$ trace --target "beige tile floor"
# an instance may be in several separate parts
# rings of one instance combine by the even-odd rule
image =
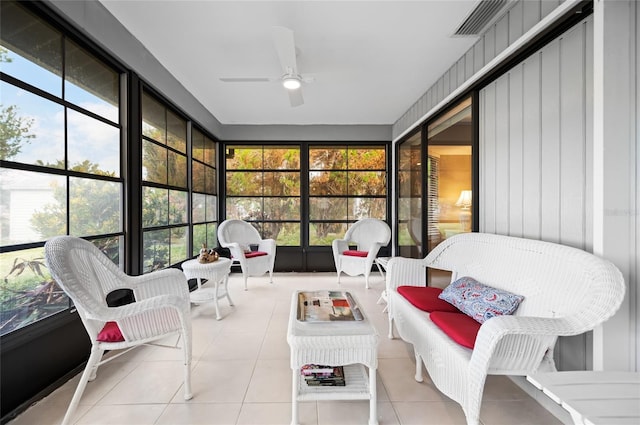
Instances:
[[[223,319],[216,322],[214,307],[206,305],[193,307],[193,342],[192,383],[194,398],[186,403],[182,397],[181,351],[147,346],[136,349],[101,367],[96,380],[89,383],[74,417],[75,425],[100,424],[167,424],[248,425],[289,424],[291,419],[291,374],[286,336],[291,293],[297,289],[330,289],[338,287],[334,273],[277,273],[271,285],[266,277],[249,278],[249,291],[244,291],[241,276],[235,272],[230,276],[229,289],[236,307],[230,307],[224,299],[220,301]],[[365,290],[363,277],[342,277],[341,288],[353,292],[380,333],[378,380],[378,420],[381,425],[438,424],[465,424],[464,416],[460,407],[438,391],[428,379],[418,384],[414,379],[414,359],[410,346],[401,341],[387,339],[387,316],[376,302],[385,283],[379,274],[371,274],[371,289]],[[535,424],[548,425],[561,423],[508,378],[492,376],[488,379],[480,417],[483,425],[514,424]],[[305,425],[366,424],[368,420],[368,401],[321,401],[300,403],[300,422]],[[79,376],[77,376],[13,420],[10,425],[38,425],[59,424],[75,389]]]

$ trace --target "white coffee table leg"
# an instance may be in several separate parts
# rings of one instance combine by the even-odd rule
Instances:
[[[376,378],[376,369],[372,368],[369,368],[369,380],[370,398],[371,396],[370,403],[370,410],[369,425],[378,425],[377,414],[377,401]]]
[[[220,282],[217,279],[214,283],[214,301],[216,313],[216,320],[221,320],[222,318],[221,314],[220,313],[218,299],[219,301],[219,294],[218,296]]]
[[[228,273],[224,278],[224,289],[230,306],[234,306],[232,299],[231,300],[228,288]]]
[[[292,370],[292,414],[291,425],[298,425],[298,398],[297,400],[298,393],[300,374],[298,370]]]

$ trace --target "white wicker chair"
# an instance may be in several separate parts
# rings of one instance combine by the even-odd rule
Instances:
[[[273,283],[273,272],[276,253],[276,242],[272,239],[262,239],[258,231],[249,223],[241,220],[232,219],[223,221],[218,228],[218,239],[221,246],[230,249],[233,260],[239,263],[243,274],[245,291],[247,288],[247,280],[249,276],[260,276],[268,272],[270,277],[270,282]],[[250,244],[257,244],[259,253],[266,253],[266,255],[252,256],[247,252]]]
[[[369,277],[375,259],[381,247],[385,246],[389,243],[391,236],[391,231],[387,223],[381,220],[372,218],[365,218],[354,223],[347,231],[343,239],[339,239],[333,240],[332,245],[333,254],[339,283],[341,274],[343,272],[351,276],[364,275],[366,288],[369,288]],[[351,252],[348,245],[355,245],[358,252],[367,252],[366,256],[345,255],[345,252]]]
[[[66,424],[70,422],[84,391],[88,381],[95,379],[98,367],[118,356],[102,361],[104,350],[131,349],[173,335],[179,335],[182,340],[182,349],[184,356],[184,399],[191,399],[190,369],[192,354],[192,336],[188,283],[183,273],[177,269],[167,269],[140,276],[129,276],[124,273],[92,243],[79,238],[67,236],[56,236],[45,243],[45,257],[50,272],[58,284],[73,301],[92,344],[90,356],[62,423]],[[108,294],[117,289],[131,289],[136,302],[117,307],[108,307],[106,300]],[[107,322],[115,322],[125,341],[113,342],[101,342],[96,339]]]
[[[432,381],[439,390],[462,406],[469,424],[478,424],[484,385],[487,375],[527,375],[535,372],[556,371],[552,353],[558,336],[578,335],[591,330],[615,314],[625,296],[625,284],[622,274],[612,263],[587,252],[559,244],[491,234],[466,233],[450,237],[433,249],[425,259],[391,258],[387,268],[387,283],[389,314],[389,337],[393,338],[393,323],[400,337],[414,346],[416,360],[416,380],[421,382],[423,361]],[[399,285],[425,286],[426,267],[452,272],[452,280],[465,276],[470,276],[487,285],[523,295],[524,299],[514,315],[494,317],[483,323],[478,332],[473,350],[465,348],[452,340],[429,319],[429,314],[414,307],[396,290]]]

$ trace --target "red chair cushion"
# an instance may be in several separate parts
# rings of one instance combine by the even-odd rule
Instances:
[[[125,341],[120,329],[116,322],[110,321],[111,322],[106,322],[103,328],[99,333],[97,337],[97,341],[104,342],[120,342]]]
[[[268,253],[267,252],[257,251],[252,251],[250,252],[246,252],[245,254],[245,258],[250,258],[268,255]]]
[[[469,316],[460,312],[456,313],[440,311],[435,311],[430,314],[430,318],[434,324],[435,324],[452,339],[459,344],[467,348],[473,349],[477,334],[481,326],[481,324]]]
[[[345,250],[347,251],[342,252],[343,255],[359,257],[367,257],[368,253],[367,251],[349,250]]]
[[[451,304],[439,298],[438,297],[443,290],[441,288],[429,287],[403,286],[397,287],[397,292],[408,300],[413,305],[421,310],[429,312],[439,311],[443,311],[455,313],[459,313],[461,311]]]

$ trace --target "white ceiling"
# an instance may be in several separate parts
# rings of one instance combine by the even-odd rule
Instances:
[[[478,0],[377,1],[257,1],[99,0],[222,124],[272,124],[295,125],[318,124],[392,124],[457,60],[474,44],[475,38],[451,37],[458,26],[471,11]],[[315,82],[303,84],[304,105],[291,108],[287,94],[279,81],[256,83],[222,83],[220,77],[262,77],[279,78],[282,72],[271,34],[272,26],[283,26],[293,30],[297,49],[297,63],[300,74],[314,76]]]

